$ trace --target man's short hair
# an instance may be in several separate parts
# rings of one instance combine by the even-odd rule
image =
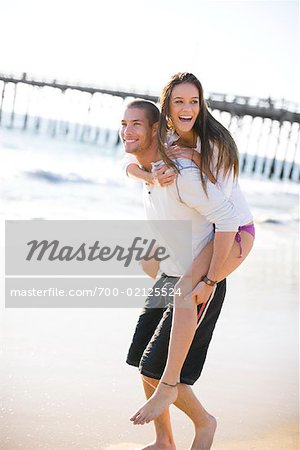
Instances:
[[[153,103],[149,101],[145,100],[135,100],[133,101],[132,101],[126,105],[126,108],[136,108],[143,109],[145,112],[150,126],[159,121],[160,116],[160,112],[156,105]]]

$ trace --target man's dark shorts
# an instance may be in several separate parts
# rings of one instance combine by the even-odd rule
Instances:
[[[126,362],[131,365],[139,367],[141,374],[156,379],[160,379],[164,370],[167,359],[170,334],[172,323],[172,316],[173,312],[172,299],[171,295],[165,295],[160,297],[154,296],[148,297],[146,301],[145,306],[140,315],[129,350]],[[185,384],[192,385],[200,377],[214,329],[222,307],[226,291],[226,280],[222,280],[217,286],[213,296],[209,300],[202,309],[202,305],[198,305],[198,323],[194,338],[180,374],[180,382]],[[157,281],[153,288],[169,294],[172,290],[179,278],[175,277],[169,277],[163,273],[161,278]]]

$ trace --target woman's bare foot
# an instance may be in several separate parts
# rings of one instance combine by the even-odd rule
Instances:
[[[147,446],[140,449],[141,450],[176,450],[176,447],[174,442],[167,443],[159,442],[155,442],[155,443],[147,445]]]
[[[135,425],[139,424],[144,425],[142,424],[148,423],[157,417],[169,406],[176,401],[178,394],[178,390],[177,385],[173,386],[167,385],[160,382],[152,396],[130,419]]]
[[[213,442],[214,436],[216,430],[217,424],[216,418],[210,415],[209,415],[206,422],[201,427],[197,427],[195,437],[191,447],[190,450],[210,450]]]

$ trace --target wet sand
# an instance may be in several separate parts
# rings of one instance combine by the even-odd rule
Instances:
[[[214,450],[261,450],[259,449],[268,450],[294,450],[299,448],[298,428],[300,427],[295,423],[280,428],[262,436],[258,436],[252,439],[236,440],[237,441],[228,440],[216,443],[213,447]],[[108,446],[105,450],[136,450],[141,448],[141,445],[134,443],[123,443]]]
[[[7,309],[1,308],[1,339],[3,343],[1,379],[1,450],[15,450],[19,448],[26,450],[68,450],[72,449],[131,450],[139,448],[153,440],[153,425],[134,427],[129,421],[129,416],[145,400],[137,371],[125,364],[124,360],[139,311],[135,309]],[[297,278],[297,229],[287,229],[279,225],[265,224],[258,227],[256,246],[248,260],[229,280],[227,298],[210,349],[202,376],[195,386],[195,390],[208,410],[218,418],[218,427],[213,450],[298,450],[298,335]],[[178,450],[187,450],[192,439],[192,426],[184,415],[172,407],[174,430]]]

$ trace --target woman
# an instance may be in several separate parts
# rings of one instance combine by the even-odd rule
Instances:
[[[177,397],[177,385],[182,367],[194,336],[197,325],[197,317],[201,321],[201,313],[205,304],[212,295],[216,283],[222,280],[239,266],[251,250],[254,238],[254,228],[250,211],[237,183],[238,167],[238,157],[236,145],[230,134],[209,112],[206,105],[201,84],[194,75],[187,73],[180,73],[173,76],[163,90],[160,100],[161,106],[161,116],[158,129],[158,135],[161,156],[166,165],[153,175],[145,174],[132,159],[127,161],[127,174],[151,183],[160,182],[163,186],[173,182],[181,159],[176,162],[172,158],[188,158],[199,167],[202,186],[206,193],[207,180],[216,183],[233,204],[240,217],[240,227],[231,250],[228,254],[214,254],[212,241],[208,244],[193,262],[193,271],[191,267],[177,284],[176,289],[180,289],[182,295],[175,296],[172,328],[167,362],[164,372],[156,389],[152,396],[131,418],[134,424],[144,424],[160,415]],[[174,173],[166,172],[169,167],[173,169]],[[199,313],[196,307],[202,303]],[[152,275],[158,270],[151,268]],[[193,289],[190,293],[190,279]],[[187,301],[190,307],[186,309]],[[214,239],[218,239],[217,232]]]

